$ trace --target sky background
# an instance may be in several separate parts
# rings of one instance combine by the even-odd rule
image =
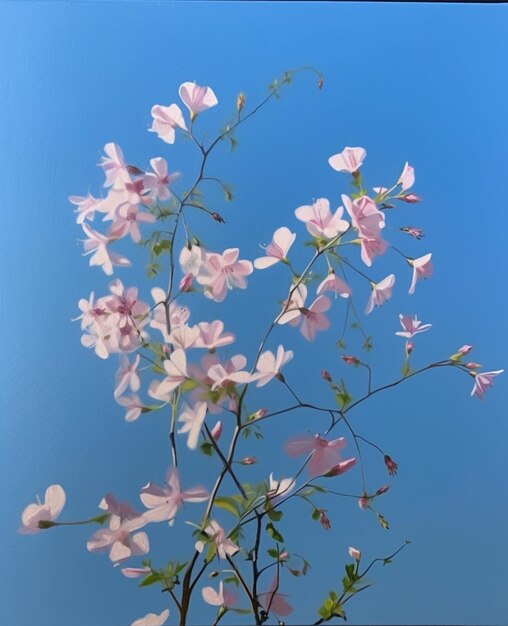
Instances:
[[[88,553],[85,541],[97,527],[57,528],[28,538],[17,534],[22,509],[55,482],[68,492],[62,520],[80,520],[98,513],[97,504],[108,491],[139,506],[138,491],[147,481],[161,482],[170,459],[165,414],[149,414],[128,425],[112,394],[116,355],[104,362],[81,346],[77,304],[79,298],[107,294],[108,278],[84,256],[68,195],[99,194],[103,178],[97,164],[104,144],[113,141],[122,146],[128,162],[147,168],[150,157],[165,156],[171,169],[181,171],[180,191],[194,179],[197,160],[189,141],[169,146],[148,131],[151,105],[178,102],[178,86],[186,80],[212,86],[221,104],[200,117],[196,132],[212,137],[232,113],[238,91],[247,94],[247,109],[265,97],[267,85],[285,70],[309,64],[324,72],[325,86],[318,91],[314,75],[300,74],[277,102],[273,101],[240,129],[235,152],[221,144],[210,159],[209,172],[234,185],[235,201],[228,205],[212,186],[206,188],[208,205],[226,218],[225,226],[191,213],[188,220],[210,250],[239,246],[242,258],[255,259],[276,228],[285,224],[298,234],[293,257],[300,268],[309,254],[304,226],[294,219],[294,208],[326,196],[335,208],[350,189],[349,176],[332,171],[326,159],[346,146],[363,146],[368,152],[362,171],[368,187],[394,184],[407,160],[417,169],[414,191],[425,198],[422,204],[401,206],[387,216],[389,226],[421,226],[427,235],[420,243],[392,229],[385,237],[415,258],[432,250],[436,273],[408,297],[411,271],[393,251],[376,261],[368,274],[378,280],[393,271],[398,278],[392,302],[361,319],[376,348],[368,356],[378,385],[399,377],[404,341],[397,336],[399,313],[414,314],[434,328],[415,339],[414,366],[448,357],[466,342],[475,346],[471,357],[492,371],[506,366],[506,229],[508,7],[502,5],[325,3],[2,2],[0,8],[0,203],[1,209],[0,320],[2,351],[0,467],[3,483],[0,542],[3,561],[0,600],[3,622],[12,626],[124,626],[148,612],[161,612],[168,604],[158,588],[137,589],[136,581],[125,579],[106,556]],[[305,555],[314,567],[306,578],[284,577],[281,586],[295,609],[287,623],[310,623],[328,591],[339,587],[349,545],[362,549],[365,561],[390,554],[407,539],[412,542],[390,567],[373,569],[368,579],[375,585],[347,605],[349,623],[506,624],[507,462],[506,378],[499,378],[483,402],[470,397],[472,378],[447,370],[428,373],[363,404],[350,415],[359,433],[381,445],[399,464],[398,477],[388,478],[380,454],[364,448],[368,486],[392,485],[377,507],[391,523],[385,532],[372,514],[359,509],[354,499],[322,498],[316,501],[327,510],[333,526],[327,531],[310,518],[310,507],[298,501],[279,525],[289,550]],[[221,318],[239,340],[223,354],[244,353],[251,362],[263,330],[278,311],[289,280],[284,266],[252,274],[247,291],[233,291],[222,306],[194,294],[184,301],[192,310],[192,322]],[[296,353],[284,374],[305,400],[325,404],[334,401],[319,374],[324,367],[360,394],[365,384],[362,371],[345,367],[334,344],[344,323],[345,302],[332,305],[333,329],[309,345],[294,328],[279,328],[268,347],[282,344]],[[243,443],[241,450],[264,461],[240,471],[244,481],[291,475],[299,465],[283,454],[283,441],[292,434],[323,431],[329,422],[321,416],[303,411],[267,422],[264,441]],[[196,520],[201,508],[195,505],[180,513],[174,528],[149,527],[154,564],[185,558],[190,536],[184,519]],[[145,254],[124,241],[119,248],[136,263],[115,273],[126,285],[141,284],[141,298],[149,301],[149,288],[166,282],[166,275],[149,283],[144,276]],[[197,453],[186,458],[183,486],[205,482],[218,463]],[[278,382],[250,398],[251,408],[288,406],[292,399]],[[358,469],[336,480],[333,487],[356,494],[361,489]],[[352,277],[355,304],[361,313],[368,296],[368,284]],[[214,611],[198,602],[190,617],[193,624],[211,623]],[[358,330],[347,339],[348,351],[363,356]]]

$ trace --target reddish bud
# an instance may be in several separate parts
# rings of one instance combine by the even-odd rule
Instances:
[[[398,465],[389,455],[385,455],[384,457],[384,461],[389,474],[393,476],[397,474]]]
[[[425,235],[425,234],[423,230],[415,227],[401,227],[400,229],[401,231],[406,233],[418,240],[422,239]]]
[[[382,495],[388,491],[390,487],[388,486],[390,485],[384,485],[379,488],[378,488],[376,492],[376,496]]]
[[[327,370],[322,370],[321,372],[321,376],[325,381],[330,382],[332,381],[332,378],[330,374]]]
[[[480,368],[481,366],[482,365],[477,363],[471,362],[470,362],[465,365],[466,367],[466,368],[475,370]]]
[[[345,355],[341,357],[343,361],[347,364],[352,365],[357,365],[361,362],[360,361],[357,357],[349,355]]]
[[[211,434],[213,438],[216,442],[219,441],[220,438],[222,434],[222,424],[220,420],[219,420],[211,431]]]
[[[371,498],[364,492],[362,496],[358,501],[358,506],[363,510],[369,507]]]
[[[192,290],[193,281],[194,277],[193,273],[189,273],[184,276],[180,282],[179,287],[182,292],[188,292]]]
[[[340,475],[344,473],[353,467],[356,463],[356,459],[354,457],[341,462],[330,469],[324,476],[327,477],[332,477]]]
[[[423,199],[415,194],[407,194],[403,196],[399,196],[398,199],[408,203],[417,203],[421,201]]]
[[[458,350],[458,354],[460,354],[463,356],[467,355],[468,354],[472,351],[473,347],[474,346],[468,345],[467,344],[463,346]]]
[[[222,216],[218,213],[216,212],[212,212],[211,215],[214,220],[219,223],[225,223],[225,221]]]
[[[409,356],[412,352],[414,347],[414,343],[410,341],[406,341],[405,347],[406,353]]]
[[[279,554],[279,561],[284,561],[288,559],[289,557],[289,552],[285,551],[284,551]]]
[[[319,520],[321,524],[324,529],[330,529],[331,527],[331,523],[330,519],[326,516],[326,510],[322,509],[319,509]]]

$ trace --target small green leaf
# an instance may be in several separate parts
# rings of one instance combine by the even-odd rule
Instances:
[[[219,496],[215,498],[214,505],[215,507],[220,508],[227,511],[231,513],[236,517],[240,517],[242,512],[236,501],[232,498],[223,496]]]
[[[160,573],[156,572],[152,572],[142,580],[139,584],[140,587],[145,587],[156,583],[161,581],[162,579]]]
[[[270,509],[267,511],[267,515],[271,520],[276,521],[280,521],[283,515],[283,511],[280,510]]]
[[[212,456],[214,450],[213,446],[210,442],[206,441],[205,441],[200,444],[200,448],[203,453],[208,456]]]
[[[284,538],[283,537],[274,526],[271,522],[266,525],[266,529],[271,538],[275,540],[275,541],[279,543],[283,543],[284,542]]]

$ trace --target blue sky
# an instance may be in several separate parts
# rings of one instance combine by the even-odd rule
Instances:
[[[193,177],[197,161],[188,143],[164,144],[148,131],[151,105],[175,103],[179,84],[188,80],[212,86],[221,104],[198,120],[201,129],[213,133],[230,116],[238,91],[246,92],[248,106],[263,98],[269,83],[287,69],[310,64],[323,71],[326,86],[319,92],[311,75],[300,75],[279,100],[270,103],[239,131],[237,151],[219,147],[209,169],[234,186],[236,200],[230,206],[210,188],[207,199],[228,221],[223,227],[195,215],[189,219],[211,249],[239,246],[242,258],[254,259],[275,228],[286,224],[304,241],[304,227],[294,219],[294,208],[326,196],[336,205],[349,188],[348,178],[329,169],[326,159],[346,146],[365,146],[368,155],[362,170],[369,186],[395,181],[407,159],[417,169],[415,191],[424,197],[423,204],[402,206],[391,218],[396,226],[421,226],[428,234],[419,243],[391,230],[389,240],[415,256],[433,251],[436,274],[408,298],[410,272],[393,252],[375,262],[371,274],[380,279],[393,270],[399,279],[393,301],[364,320],[376,347],[369,357],[380,385],[399,375],[403,341],[395,335],[399,313],[416,314],[434,328],[417,338],[414,365],[445,358],[465,342],[474,346],[472,357],[490,371],[506,366],[505,234],[508,224],[505,198],[508,91],[506,80],[508,7],[435,4],[170,2],[5,2],[0,5],[0,194],[3,262],[0,266],[2,349],[0,468],[4,477],[2,528],[3,580],[0,591],[4,622],[16,626],[120,626],[167,605],[158,588],[139,589],[111,566],[107,557],[86,552],[90,527],[60,528],[27,538],[16,534],[21,510],[51,483],[61,483],[69,496],[62,520],[94,516],[99,499],[108,491],[137,504],[138,489],[149,480],[161,481],[168,463],[167,426],[162,415],[148,415],[128,425],[112,395],[116,358],[103,362],[80,345],[77,302],[91,292],[106,293],[108,278],[84,258],[68,195],[98,193],[103,180],[96,165],[105,142],[120,143],[129,161],[145,168],[153,156],[165,156],[171,168],[182,171],[182,189]],[[299,623],[310,622],[327,591],[339,586],[349,544],[361,548],[367,559],[387,555],[407,539],[413,541],[392,566],[372,571],[373,587],[348,605],[349,623],[503,623],[506,619],[506,463],[505,378],[499,378],[483,402],[469,398],[472,380],[452,370],[425,375],[366,403],[351,415],[359,432],[383,447],[399,462],[399,475],[390,480],[378,455],[364,450],[370,487],[390,482],[391,490],[378,505],[392,526],[384,532],[373,517],[346,499],[320,500],[334,524],[328,532],[310,518],[309,508],[297,503],[281,526],[291,551],[304,552],[314,566],[307,578],[283,580]],[[248,292],[233,292],[222,306],[194,297],[188,301],[195,322],[220,316],[238,337],[237,350],[251,356],[259,342],[259,322],[273,318],[287,285],[283,267],[252,275]],[[343,302],[334,303],[332,331],[308,345],[294,329],[280,328],[275,339],[296,352],[286,376],[307,400],[326,403],[332,399],[318,373],[325,367],[359,390],[360,371],[346,369],[333,345],[343,322]],[[265,439],[244,449],[267,462],[244,470],[245,481],[290,474],[297,465],[282,454],[282,443],[291,433],[326,427],[316,416],[303,413],[267,424]],[[184,559],[180,541],[188,536],[182,516],[173,529],[150,528],[154,556]],[[144,282],[144,298],[149,299],[143,252],[123,249],[138,265],[116,273],[127,285]],[[184,483],[202,482],[209,461],[193,456]],[[270,406],[282,406],[291,400],[274,383],[259,397]],[[200,606],[190,615],[193,624],[211,623],[212,612]],[[360,489],[357,471],[337,481],[345,491]],[[362,309],[367,296],[361,283],[354,283],[356,303]],[[353,335],[347,347],[359,353],[360,341]]]

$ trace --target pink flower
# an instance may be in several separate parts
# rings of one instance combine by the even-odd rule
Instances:
[[[215,350],[216,348],[231,344],[235,341],[235,336],[231,333],[224,333],[224,323],[218,319],[210,323],[204,322],[198,323],[199,334],[194,345],[197,348],[206,348],[211,351]]]
[[[87,237],[83,242],[85,252],[83,256],[91,255],[89,263],[90,266],[98,266],[102,268],[106,275],[113,275],[113,266],[129,267],[131,263],[128,259],[108,249],[108,244],[115,239],[102,234],[90,228],[86,223],[82,223],[82,227]]]
[[[161,157],[150,159],[150,164],[154,173],[147,173],[142,178],[145,188],[150,190],[151,195],[162,201],[171,198],[171,193],[169,187],[179,176],[178,172],[169,175],[167,161]]]
[[[341,198],[347,211],[351,217],[353,227],[358,230],[360,236],[373,239],[380,239],[380,230],[385,227],[384,214],[378,210],[376,204],[372,199],[365,195],[352,201],[347,195],[342,194]]]
[[[195,277],[199,272],[203,259],[203,251],[201,247],[194,245],[190,249],[185,246],[180,253],[179,260],[182,270],[185,274],[192,273]]]
[[[179,434],[188,433],[187,446],[191,449],[196,449],[201,429],[207,413],[207,404],[204,402],[197,402],[193,407],[187,406],[178,419],[183,425],[178,431]]]
[[[193,286],[193,282],[194,276],[192,273],[188,273],[180,280],[179,287],[180,291],[184,292],[188,292],[192,290]]]
[[[347,221],[341,219],[343,212],[343,208],[339,207],[333,215],[330,210],[330,202],[325,198],[320,198],[312,205],[305,205],[301,206],[295,210],[295,214],[298,219],[306,224],[308,232],[313,236],[322,239],[329,240],[333,239],[347,231],[349,225]]]
[[[135,421],[141,414],[144,408],[144,404],[141,400],[138,395],[134,394],[129,396],[123,396],[115,398],[117,403],[126,408],[125,421],[130,422]]]
[[[138,205],[132,204],[123,204],[117,211],[113,218],[113,223],[108,232],[108,237],[115,239],[124,237],[129,233],[133,242],[138,243],[141,241],[141,234],[139,228],[139,223],[153,223],[156,219],[154,215],[146,212],[140,211]]]
[[[388,243],[380,237],[375,238],[360,236],[361,252],[361,258],[366,266],[370,267],[375,256],[380,256],[385,253],[388,248]]]
[[[116,381],[117,385],[114,392],[115,399],[123,394],[128,386],[132,391],[137,392],[140,387],[140,380],[138,371],[141,355],[137,355],[133,363],[131,363],[126,355],[122,354],[120,356],[120,367],[116,374]]]
[[[131,537],[131,533],[146,525],[146,520],[141,516],[135,519],[122,521],[119,516],[113,515],[110,519],[109,528],[96,531],[90,538],[87,543],[87,549],[91,552],[98,552],[109,551],[109,557],[112,562],[121,562],[133,556],[137,556],[147,554],[149,550],[149,544],[148,537],[145,532],[134,533]]]
[[[209,538],[212,539],[217,551],[219,558],[226,559],[226,555],[232,556],[239,551],[239,547],[231,540],[226,537],[224,529],[214,520],[210,520],[204,531]],[[195,548],[198,552],[202,552],[207,542],[203,540],[198,540],[195,545]]]
[[[199,336],[199,328],[196,326],[191,327],[186,324],[181,324],[172,330],[168,341],[175,349],[180,348],[185,350],[189,348],[196,347],[196,342]]]
[[[309,341],[313,341],[316,335],[317,331],[326,330],[330,327],[330,321],[324,314],[331,306],[331,301],[328,297],[320,295],[316,298],[309,308],[302,308],[302,315],[303,317],[300,330],[303,336]]]
[[[361,551],[353,547],[349,547],[348,550],[350,556],[354,559],[358,561],[359,561],[361,557]]]
[[[154,304],[152,318],[150,322],[150,327],[160,331],[163,337],[165,342],[170,342],[170,337],[167,331],[167,325],[165,305],[166,293],[162,288],[155,287],[151,290],[151,294]],[[179,305],[174,300],[169,303],[169,315],[170,327],[173,330],[179,326],[186,323],[190,316],[190,312],[188,307]]]
[[[309,475],[311,478],[324,475],[340,462],[339,450],[345,446],[345,438],[341,438],[329,441],[317,435],[308,435],[292,438],[285,445],[285,450],[288,455],[293,457],[305,454],[311,454],[310,460],[307,466]]]
[[[277,592],[278,586],[278,576],[277,573],[270,585],[269,590],[266,592],[258,595],[261,604],[267,613],[273,612],[276,616],[288,616],[293,610],[293,609],[284,598],[289,597],[285,594],[281,594]]]
[[[484,394],[493,384],[492,380],[497,376],[503,373],[504,371],[502,368],[501,370],[472,374],[475,380],[473,388],[470,396],[475,396],[480,399],[483,399]]]
[[[245,277],[253,272],[253,266],[251,262],[246,260],[238,261],[239,251],[238,247],[225,250],[222,254],[212,253],[205,253],[197,278],[197,282],[204,286],[204,292],[205,296],[218,302],[222,302],[225,298],[228,290],[232,290],[235,286],[244,290],[247,286],[247,282]]]
[[[359,170],[366,156],[366,150],[360,147],[346,147],[342,152],[329,157],[328,162],[333,169],[340,172],[346,172],[353,173]]]
[[[186,355],[184,349],[178,348],[171,353],[170,358],[165,360],[163,363],[163,367],[167,374],[166,378],[163,379],[158,386],[157,394],[165,395],[173,391],[181,385],[184,381],[188,379]]]
[[[153,613],[148,613],[143,617],[136,620],[130,626],[163,626],[169,617],[170,613],[169,609],[165,609],[163,612],[158,615]]]
[[[182,491],[179,479],[178,470],[174,467],[170,467],[166,474],[166,481],[162,487],[150,482],[142,488],[140,498],[143,503],[149,510],[144,513],[143,517],[150,522],[171,521],[175,518],[179,508],[186,502],[198,503],[207,500],[209,496],[208,492],[203,486],[198,486]]]
[[[49,485],[45,492],[45,499],[42,505],[37,497],[38,502],[30,504],[24,509],[21,516],[22,526],[18,531],[23,534],[33,534],[40,531],[39,522],[46,521],[50,522],[56,519],[60,514],[65,504],[66,496],[64,489],[59,484]]]
[[[106,156],[101,158],[100,166],[104,171],[106,178],[104,185],[105,187],[112,186],[122,186],[131,180],[124,158],[121,148],[116,143],[109,143],[104,146],[104,151]]]
[[[365,311],[366,314],[371,313],[375,306],[381,306],[391,297],[394,284],[395,284],[395,276],[391,274],[377,284],[371,283],[372,290]]]
[[[178,128],[185,130],[187,129],[181,109],[175,104],[169,106],[155,105],[151,108],[151,113],[153,120],[152,125],[149,131],[157,133],[158,137],[168,144],[173,144],[175,140],[175,129]]]
[[[464,356],[468,354],[472,351],[473,347],[474,346],[469,345],[465,344],[467,345],[463,345],[457,352],[461,355]]]
[[[85,197],[77,196],[69,196],[69,201],[78,207],[74,210],[77,214],[76,222],[81,225],[85,219],[94,220],[95,211],[99,211],[102,200],[89,194]]]
[[[114,496],[110,492],[104,497],[99,504],[99,508],[103,510],[110,515],[115,515],[119,517],[123,520],[128,519],[134,519],[139,518],[141,514],[127,503],[123,502],[118,502]]]
[[[341,462],[331,468],[325,475],[327,477],[333,477],[338,476],[344,473],[356,465],[356,458],[353,457]]]
[[[272,242],[265,248],[266,256],[258,258],[254,261],[254,267],[257,269],[264,269],[269,267],[282,260],[286,259],[287,254],[295,239],[296,235],[290,231],[287,227],[281,227],[274,232]]]
[[[432,254],[430,253],[416,259],[407,259],[409,264],[413,267],[413,275],[411,285],[408,293],[412,295],[415,291],[416,284],[418,280],[427,278],[431,276],[433,271],[433,267],[431,261]]]
[[[277,323],[281,325],[288,323],[293,326],[298,324],[302,315],[302,309],[304,306],[307,295],[307,287],[301,282],[296,288],[292,287],[290,290],[290,296],[283,304],[283,310],[277,320]]]
[[[207,377],[212,383],[211,390],[214,391],[220,387],[224,387],[228,382],[239,383],[241,384],[251,382],[253,379],[252,375],[248,372],[243,370],[247,363],[246,358],[242,355],[238,354],[233,356],[226,364],[216,363],[209,368],[207,372]]]
[[[191,82],[184,82],[179,89],[179,95],[183,102],[190,112],[191,116],[191,120],[195,118],[195,116],[201,112],[218,104],[218,101],[213,90],[209,87],[203,87]]]
[[[271,351],[266,351],[261,354],[257,362],[256,367],[257,372],[252,377],[256,382],[256,387],[262,387],[275,377],[279,377],[281,368],[293,358],[293,353],[291,350],[285,351],[282,345],[279,345],[275,356]]]
[[[408,339],[413,337],[417,334],[429,330],[432,326],[432,324],[426,324],[422,326],[422,322],[418,320],[416,315],[413,317],[410,316],[399,314],[399,319],[403,330],[395,333],[398,336],[403,337]]]
[[[342,279],[338,278],[334,271],[332,269],[327,277],[320,283],[317,289],[317,295],[321,295],[324,291],[332,291],[335,293],[335,297],[340,296],[344,298],[348,298],[352,293],[351,289]]]
[[[91,293],[88,300],[83,298],[79,300],[78,305],[79,308],[82,312],[82,314],[71,321],[81,320],[81,328],[82,330],[94,324],[102,324],[106,320],[109,314],[104,299],[99,299],[94,302],[94,292]]]
[[[408,189],[413,186],[415,181],[415,177],[414,168],[406,162],[404,166],[403,170],[397,184],[402,186],[402,190],[406,191]]]
[[[228,608],[233,606],[236,604],[237,598],[235,593],[228,590],[224,589],[223,581],[220,581],[219,586],[219,592],[215,591],[211,586],[204,587],[202,590],[202,595],[203,599],[207,604]]]
[[[385,454],[384,457],[384,461],[389,474],[392,476],[397,474],[398,465],[390,456]]]

